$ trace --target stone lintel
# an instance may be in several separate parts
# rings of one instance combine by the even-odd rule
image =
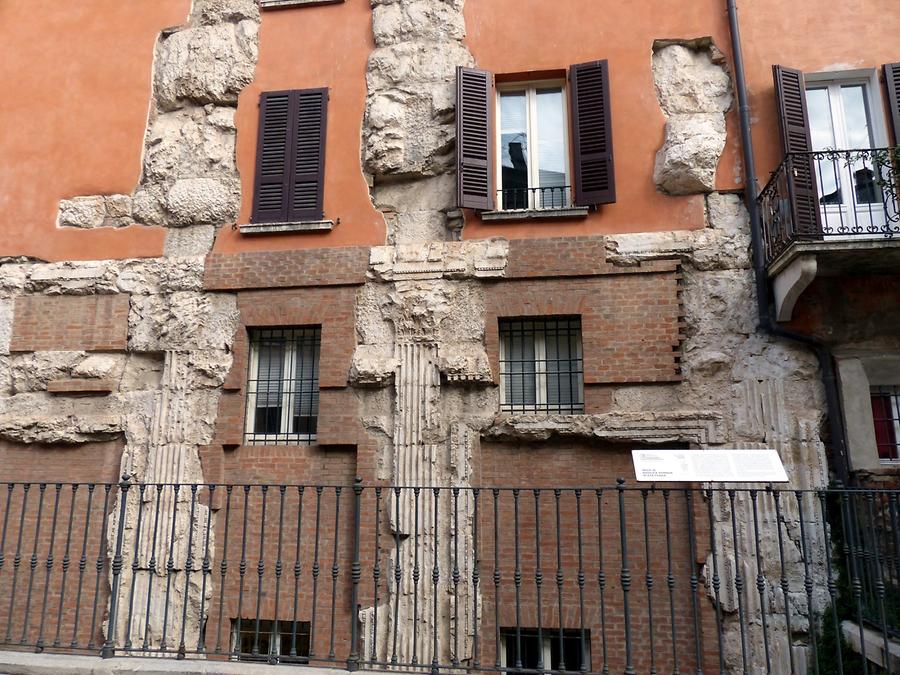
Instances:
[[[688,443],[704,446],[722,443],[724,434],[724,418],[721,413],[713,411],[676,411],[672,412],[612,413],[585,415],[532,415],[498,416],[490,427],[481,430],[482,438],[494,440],[524,440],[543,441],[554,437],[567,438],[601,439],[615,442]]]
[[[277,233],[306,232],[324,232],[331,231],[334,227],[335,223],[331,220],[317,220],[315,221],[285,222],[283,223],[251,223],[239,225],[239,230],[242,235],[268,234]]]
[[[566,207],[568,208],[550,209],[493,210],[489,211],[481,211],[480,216],[483,221],[511,221],[545,219],[574,218],[586,218],[589,212],[589,207]]]

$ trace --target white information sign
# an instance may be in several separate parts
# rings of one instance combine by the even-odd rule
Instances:
[[[636,480],[644,482],[787,482],[788,478],[778,453],[773,449],[661,450],[632,450]]]

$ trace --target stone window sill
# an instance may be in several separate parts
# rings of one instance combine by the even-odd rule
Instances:
[[[278,9],[299,6],[317,5],[341,3],[345,0],[260,0],[260,5],[261,9]]]
[[[319,221],[310,221],[275,223],[255,223],[241,224],[238,229],[242,235],[300,232],[324,232],[331,231],[334,227],[334,221],[330,220],[321,220]]]
[[[480,214],[482,221],[505,221],[539,219],[576,218],[583,218],[587,216],[590,208],[586,207],[573,206],[564,208],[552,209],[532,209],[502,210],[482,211]]]

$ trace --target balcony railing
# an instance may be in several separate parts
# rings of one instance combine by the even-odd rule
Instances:
[[[865,239],[891,239],[900,237],[900,209],[898,203],[898,178],[900,174],[900,148],[833,150],[788,154],[773,174],[758,198],[762,221],[767,262],[771,263],[793,243],[798,241],[813,242],[859,241]]]
[[[539,187],[503,188],[497,191],[497,208],[502,211],[555,210],[571,208],[573,204],[571,186],[563,185],[559,186]]]
[[[0,649],[161,656],[427,671],[634,672],[802,672],[827,663],[858,664],[865,658],[834,637],[847,618],[860,630],[878,630],[887,648],[900,603],[900,491],[632,487],[622,482],[609,487],[485,488],[265,485],[10,484],[0,487]]]

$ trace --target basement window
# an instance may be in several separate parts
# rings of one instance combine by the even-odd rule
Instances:
[[[500,628],[500,654],[501,668],[513,670],[544,671],[578,671],[585,672],[590,670],[590,631],[586,629],[583,633],[578,629],[543,628],[540,632],[535,628],[510,628]]]
[[[872,386],[871,391],[871,402],[878,455],[880,461],[884,463],[892,463],[900,461],[900,386]]]
[[[319,400],[319,362],[321,342],[321,327],[308,327],[254,329],[250,330],[250,351],[245,434],[245,443],[249,445],[291,445],[315,443]]]
[[[251,618],[231,619],[232,633],[232,643],[231,652],[234,659],[241,661],[307,663],[310,649],[310,621],[279,621]]]
[[[501,411],[528,413],[540,412],[562,414],[582,413],[584,409],[583,388],[583,360],[580,317],[549,317],[504,319],[499,320]]]

